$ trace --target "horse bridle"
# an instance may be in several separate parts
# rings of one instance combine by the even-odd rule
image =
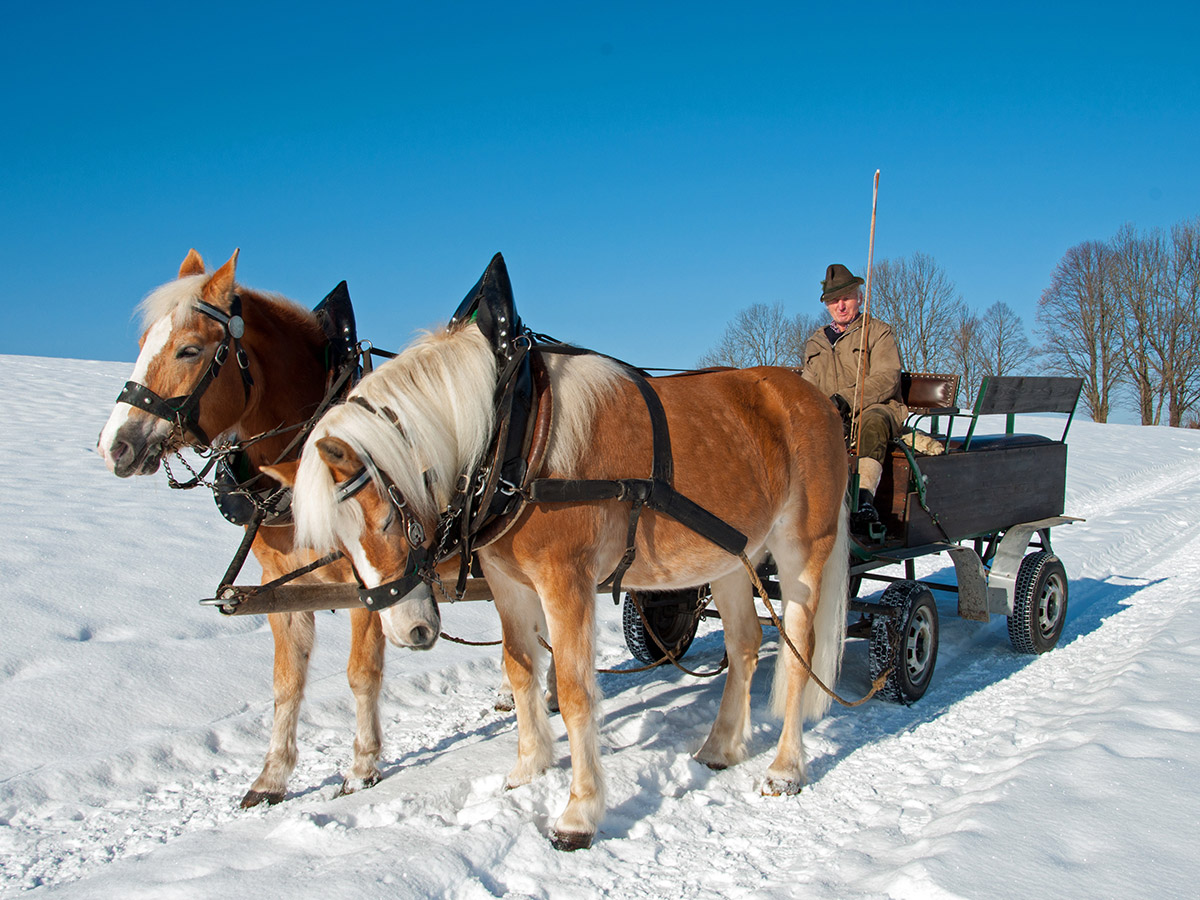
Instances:
[[[241,375],[245,396],[248,401],[253,380],[249,370],[249,361],[239,341],[245,332],[245,324],[241,314],[241,297],[234,294],[229,314],[200,300],[193,306],[196,311],[213,319],[223,326],[225,333],[212,358],[207,369],[190,393],[172,398],[163,398],[147,387],[134,381],[127,382],[117,398],[117,402],[123,402],[172,423],[184,434],[190,431],[204,446],[210,445],[210,440],[199,424],[198,409],[203,394],[219,374],[228,357],[231,343]]]
[[[435,579],[434,568],[437,561],[431,551],[425,546],[426,536],[425,529],[408,508],[407,502],[394,483],[375,465],[362,468],[348,479],[336,485],[336,502],[341,503],[353,497],[375,479],[383,489],[390,503],[390,517],[381,530],[386,531],[392,516],[399,516],[409,548],[404,573],[398,579],[368,589],[351,561],[355,576],[359,583],[358,593],[362,604],[372,611],[382,611],[402,601],[422,583],[431,585]],[[434,596],[433,601],[436,608],[437,602]]]

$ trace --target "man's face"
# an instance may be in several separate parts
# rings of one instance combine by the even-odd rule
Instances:
[[[842,329],[853,321],[858,314],[860,305],[860,300],[856,292],[825,303],[835,325]]]

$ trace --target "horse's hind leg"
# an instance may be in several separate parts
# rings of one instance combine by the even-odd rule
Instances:
[[[274,718],[271,740],[262,771],[240,803],[243,808],[249,808],[265,802],[271,804],[278,803],[283,799],[288,779],[296,764],[297,754],[296,732],[309,663],[315,637],[314,616],[312,612],[271,614],[268,618],[273,633],[275,649],[274,670]]]
[[[501,681],[494,705],[495,711],[508,712],[515,710],[515,703],[514,694],[508,672],[503,649],[501,655]]]
[[[773,711],[784,714],[777,755],[767,771],[762,793],[766,795],[797,794],[806,780],[806,762],[803,744],[803,725],[805,718],[817,718],[828,708],[829,697],[810,677],[809,669],[796,656],[792,646],[831,690],[834,686],[844,638],[847,557],[845,541],[832,532],[809,537],[810,532],[798,534],[798,539],[777,541],[772,546],[784,602],[783,628],[791,647],[781,634],[771,703]]]
[[[757,664],[762,632],[755,610],[748,576],[740,569],[711,583],[712,597],[721,617],[729,667],[718,713],[708,738],[695,756],[697,760],[713,769],[722,769],[737,764],[745,758],[750,731],[750,687]]]
[[[347,670],[348,680],[356,701],[356,726],[353,764],[343,783],[340,793],[344,794],[376,784],[381,777],[378,762],[382,746],[382,731],[379,712],[379,696],[383,674],[385,639],[378,614],[363,608],[351,609],[351,647]]]
[[[503,712],[510,712],[516,707],[512,688],[502,654],[501,666],[502,678],[494,706],[495,710]],[[545,701],[549,712],[558,712],[557,683],[555,675],[553,657],[551,659],[546,677],[547,687],[545,694]]]

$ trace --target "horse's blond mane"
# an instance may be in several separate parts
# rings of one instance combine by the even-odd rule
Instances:
[[[347,398],[364,400],[372,409],[355,402],[342,403],[324,415],[306,442],[296,480],[294,508],[298,539],[303,545],[323,550],[336,547],[341,535],[356,534],[361,525],[357,503],[338,504],[331,473],[320,457],[315,444],[326,437],[338,437],[369,465],[386,476],[404,497],[415,515],[430,523],[447,507],[459,475],[473,468],[488,448],[495,424],[493,393],[498,367],[490,345],[475,324],[423,334],[401,354],[362,380]],[[585,449],[595,407],[622,375],[618,363],[595,356],[568,357],[550,355],[548,360],[554,393],[554,421],[547,462],[557,472],[568,475]]]

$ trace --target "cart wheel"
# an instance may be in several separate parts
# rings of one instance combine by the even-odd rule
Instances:
[[[879,602],[897,610],[895,617],[880,615],[873,616],[870,644],[870,675],[873,680],[889,668],[893,670],[877,696],[893,702],[911,703],[921,698],[928,688],[936,663],[939,634],[938,614],[932,594],[928,588],[916,581],[897,581],[885,590]]]
[[[1008,618],[1008,632],[1013,648],[1019,653],[1040,654],[1050,650],[1057,644],[1064,626],[1068,602],[1068,580],[1062,562],[1050,552],[1040,551],[1026,555],[1019,568],[1014,590],[1013,613]]]
[[[633,592],[627,593],[623,605],[623,630],[627,646],[633,656],[644,664],[651,665],[667,658],[659,643],[669,649],[676,659],[683,657],[694,639],[699,624],[699,592],[694,588],[675,591],[653,592],[638,592],[646,620],[659,641],[648,633],[633,599]]]

